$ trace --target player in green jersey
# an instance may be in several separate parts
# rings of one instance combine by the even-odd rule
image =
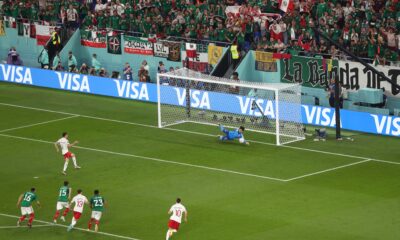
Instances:
[[[95,224],[95,232],[99,231],[98,230],[99,222],[100,220],[105,207],[106,207],[107,203],[103,197],[101,196],[100,195],[99,190],[95,190],[94,192],[94,196],[90,199],[90,206],[92,209],[91,219],[89,221],[88,226],[88,230],[91,230],[92,223],[94,220]]]
[[[64,222],[65,222],[65,217],[69,211],[70,209],[69,201],[71,198],[71,194],[72,190],[69,186],[69,182],[68,181],[64,181],[64,185],[59,189],[58,201],[57,202],[56,208],[56,212],[53,219],[54,223],[57,223],[57,218],[59,217],[61,209],[65,208],[63,214],[60,219]]]
[[[34,211],[32,207],[32,203],[36,200],[36,204],[40,207],[40,203],[37,199],[37,196],[35,192],[35,188],[31,188],[30,191],[28,191],[20,195],[18,199],[17,206],[18,207],[20,207],[21,211],[21,216],[17,222],[17,226],[21,226],[20,225],[25,219],[27,215],[29,215],[28,226],[28,227],[32,227],[32,223],[34,219]]]

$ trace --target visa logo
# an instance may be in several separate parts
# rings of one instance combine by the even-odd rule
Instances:
[[[55,72],[57,74],[60,86],[63,89],[77,91],[82,92],[86,92],[90,93],[90,88],[87,76],[76,74],[67,73]]]
[[[0,64],[1,69],[3,78],[1,80],[13,82],[17,83],[28,84],[33,85],[31,72],[29,68],[27,68],[20,66],[8,65]]]
[[[208,92],[205,92],[197,90],[189,90],[190,100],[191,107],[203,109],[209,109],[211,108],[210,103]],[[174,88],[176,92],[178,100],[178,105],[182,106],[186,105],[186,89],[178,88]]]
[[[374,118],[374,121],[377,133],[382,134],[397,136],[400,136],[400,117],[385,116],[381,116],[373,114],[369,114]]]
[[[138,82],[127,81],[117,80],[112,80],[115,82],[117,89],[118,95],[119,97],[135,99],[141,100],[145,100],[149,101],[148,89],[146,84],[141,84]]]

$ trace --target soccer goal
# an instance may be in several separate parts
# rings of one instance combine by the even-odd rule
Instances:
[[[245,127],[247,131],[270,134],[274,134],[277,146],[305,139],[301,113],[301,86],[297,84],[288,84],[280,83],[272,84],[237,81],[207,75],[186,68],[182,68],[172,72],[157,74],[158,111],[158,124],[160,128],[186,123],[213,125],[221,124],[229,128]]]

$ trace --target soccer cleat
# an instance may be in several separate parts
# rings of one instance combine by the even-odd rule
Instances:
[[[75,165],[75,169],[80,169],[81,167],[77,165],[76,167]]]
[[[57,220],[55,219],[53,220],[54,224],[57,224]]]
[[[67,230],[69,233],[72,229],[73,228],[71,224],[70,226],[68,226]]]
[[[60,172],[64,175],[67,175],[65,171]]]
[[[17,224],[17,226],[20,227],[20,221],[18,219]]]
[[[64,222],[65,222],[65,218],[66,217],[62,216],[59,218]]]

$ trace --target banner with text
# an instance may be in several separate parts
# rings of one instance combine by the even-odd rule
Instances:
[[[148,55],[153,55],[153,43],[149,42],[147,38],[143,38],[128,36],[124,35],[124,51],[127,53],[131,54]]]
[[[326,88],[329,83],[329,79],[338,76],[343,87],[350,90],[357,90],[361,88],[375,88],[377,89],[384,88],[389,95],[400,98],[400,90],[395,89],[391,84],[380,77],[376,74],[366,68],[361,63],[356,62],[332,60],[332,72],[328,74],[329,62],[330,61],[317,58],[313,58],[296,56],[292,56],[292,58],[281,60],[281,76],[282,82],[291,83],[300,83],[304,86],[322,88]],[[380,66],[374,66],[379,71],[398,84],[400,84],[400,68],[396,67]]]
[[[97,77],[65,72],[58,72],[47,70],[2,64],[0,64],[0,81],[42,87],[57,89],[129,99],[151,102],[157,102],[157,86],[153,84]],[[191,90],[189,94],[191,99],[191,107],[208,111],[218,111],[235,114],[259,117],[263,114],[271,118],[275,118],[275,105],[273,101],[232,94],[195,90]],[[400,136],[400,117],[388,116],[345,110],[341,110],[341,122],[344,129],[391,136]],[[316,106],[301,105],[302,117],[303,124],[310,124],[318,126],[331,127],[335,127],[335,109]],[[172,86],[161,86],[161,91],[166,97],[162,98],[165,104],[171,104],[175,105],[186,106],[186,89]],[[255,100],[260,107],[256,109],[251,108]]]

